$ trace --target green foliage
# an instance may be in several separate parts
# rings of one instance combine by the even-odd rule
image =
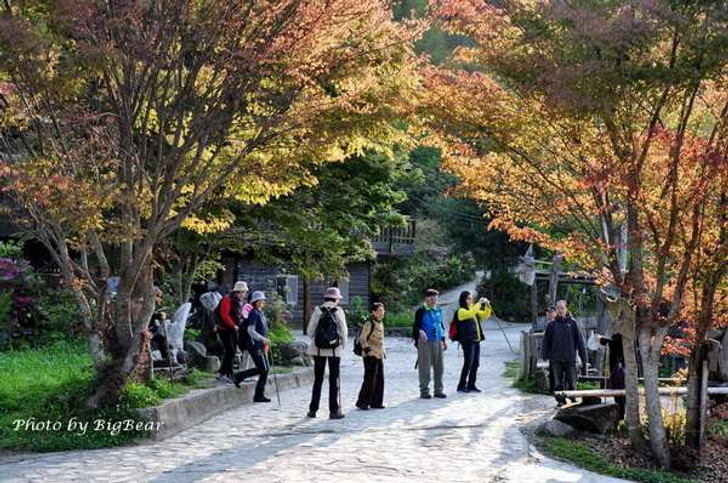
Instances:
[[[196,341],[198,338],[201,332],[200,330],[190,328],[186,328],[185,331],[184,336],[184,340],[191,341]]]
[[[411,327],[414,322],[414,313],[410,311],[403,311],[405,312],[386,313],[383,322],[386,327]]]
[[[364,323],[369,315],[368,307],[365,306],[362,297],[358,296],[352,297],[346,313],[347,324],[353,328],[361,327]]]
[[[10,348],[11,344],[11,340],[10,340],[12,328],[12,292],[5,290],[0,290],[0,351]]]
[[[153,388],[141,383],[128,383],[122,389],[119,401],[119,407],[127,409],[132,409],[156,406],[161,402],[161,398]],[[158,387],[163,387],[164,383],[155,380],[153,384]]]
[[[22,255],[23,247],[21,243],[11,240],[6,242],[0,240],[0,257],[5,258],[10,258],[17,257]]]
[[[576,389],[579,390],[596,390],[601,389],[601,385],[597,382],[585,381],[578,381],[576,385]]]
[[[0,448],[25,449],[39,451],[51,451],[105,447],[122,445],[145,434],[140,431],[121,431],[114,435],[106,427],[102,430],[93,430],[94,420],[103,419],[110,425],[117,425],[126,420],[138,421],[138,415],[125,408],[111,408],[100,411],[88,411],[85,407],[85,401],[92,391],[94,380],[91,358],[86,343],[60,341],[40,349],[5,352],[0,354],[0,372],[2,379],[0,386]],[[22,428],[15,430],[14,421],[30,419],[59,422],[62,429],[58,431],[48,430],[34,431]],[[89,424],[89,430],[84,434],[67,430],[72,417]]]
[[[44,338],[51,341],[60,340],[69,340],[76,339],[85,334],[82,318],[75,296],[70,290],[62,290],[44,294],[38,297],[36,307],[41,320],[41,325],[40,329]]]
[[[515,380],[518,376],[520,368],[520,360],[516,360],[512,361],[505,361],[506,370],[502,376],[510,379]]]
[[[695,481],[664,471],[641,468],[622,468],[609,461],[606,457],[598,453],[583,442],[564,438],[543,438],[540,445],[542,450],[550,456],[573,463],[585,469],[605,475],[646,483],[691,483]]]
[[[374,267],[372,275],[372,291],[374,299],[385,303],[389,311],[397,313],[407,311],[421,302],[424,291],[428,288],[434,288],[441,291],[457,286],[471,280],[474,276],[474,262],[468,254],[454,254],[439,258],[423,253],[418,253],[414,257],[404,260],[384,260],[377,263]]]
[[[728,421],[722,420],[724,421],[712,420],[708,426],[707,430],[708,434],[718,437],[728,442]]]
[[[485,276],[477,288],[478,296],[484,296],[489,298],[492,302],[495,314],[499,317],[505,319],[513,319],[519,321],[526,321],[530,320],[530,288],[526,285],[522,283],[513,275],[506,271],[494,271],[489,278]]]

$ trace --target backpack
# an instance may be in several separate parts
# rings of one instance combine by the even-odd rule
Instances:
[[[200,302],[204,308],[211,311],[215,311],[223,297],[217,292],[208,292],[203,294],[199,298]]]
[[[324,349],[334,349],[340,345],[338,325],[335,315],[338,309],[336,307],[330,308],[320,306],[321,315],[316,328],[314,340],[316,346],[319,350]]]
[[[459,326],[457,317],[457,310],[456,310],[450,323],[448,333],[448,337],[454,342],[458,342],[460,339]]]
[[[361,333],[364,327],[364,326],[359,328],[356,334],[355,341],[353,349],[354,354],[361,357],[363,353],[363,349],[361,345],[360,340]],[[371,329],[366,339],[367,343],[372,334],[374,330],[374,324],[372,323]]]

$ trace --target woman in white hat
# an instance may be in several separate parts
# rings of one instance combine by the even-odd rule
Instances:
[[[248,287],[245,281],[237,281],[234,286],[231,292],[221,300],[216,310],[217,314],[217,327],[219,336],[224,348],[224,354],[219,373],[218,380],[227,384],[232,384],[233,368],[233,362],[236,351],[237,333],[240,325],[243,323],[244,317],[243,311],[245,306],[245,301],[248,291]]]
[[[330,286],[324,296],[324,303],[313,311],[309,325],[306,332],[312,339],[307,353],[314,358],[314,382],[308,416],[315,419],[319,406],[325,369],[328,362],[329,368],[329,419],[342,419],[345,415],[341,412],[339,378],[340,358],[348,336],[344,310],[337,306],[342,297],[338,288]]]
[[[249,353],[255,364],[255,367],[235,374],[234,383],[238,388],[243,380],[254,375],[259,375],[255,390],[253,402],[271,402],[265,395],[264,391],[270,366],[268,355],[270,348],[270,341],[268,337],[268,324],[263,310],[267,300],[263,291],[254,291],[251,300],[252,309],[243,328],[244,332],[241,337],[244,342]]]

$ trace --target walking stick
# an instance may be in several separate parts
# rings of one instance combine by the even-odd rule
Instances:
[[[279,408],[281,407],[281,403],[278,384],[277,380],[277,376],[274,370],[273,361],[273,357],[272,350],[270,350],[270,359],[266,354],[266,359],[268,360],[270,372],[272,373],[274,382],[275,382],[275,388],[277,400]],[[270,379],[268,380],[269,384],[270,384]]]
[[[496,322],[498,325],[500,329],[503,334],[509,348],[511,352],[515,352],[514,351],[506,334],[498,318],[496,316],[495,318]]]

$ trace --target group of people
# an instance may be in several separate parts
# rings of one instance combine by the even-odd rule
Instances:
[[[447,338],[459,342],[464,356],[457,391],[465,393],[482,392],[476,385],[480,354],[480,344],[484,339],[483,321],[492,315],[491,301],[483,297],[474,303],[473,295],[466,291],[460,294],[458,307],[454,313],[450,326],[446,328],[442,310],[438,305],[438,291],[429,288],[424,295],[424,302],[415,312],[412,338],[417,350],[417,364],[421,399],[446,398],[443,383],[443,351],[447,350]],[[248,285],[240,281],[235,283],[232,291],[221,300],[216,310],[217,330],[225,350],[218,377],[221,382],[239,386],[247,378],[258,375],[253,402],[270,402],[264,391],[270,369],[270,340],[268,336],[269,327],[263,309],[267,301],[264,291],[254,291],[248,303]],[[317,417],[327,365],[329,389],[328,399],[330,419],[341,419],[345,417],[342,411],[340,379],[340,361],[348,339],[348,330],[345,313],[339,304],[342,298],[339,288],[331,287],[326,290],[323,303],[314,309],[305,331],[311,339],[307,352],[313,359],[314,381],[307,417]],[[355,338],[356,353],[362,356],[364,371],[363,380],[355,405],[359,410],[384,409],[384,361],[386,354],[384,339],[384,327],[385,305],[379,301],[371,305],[369,315]],[[255,367],[233,374],[233,361],[238,348],[249,353]],[[434,394],[429,389],[432,374],[434,381]]]

